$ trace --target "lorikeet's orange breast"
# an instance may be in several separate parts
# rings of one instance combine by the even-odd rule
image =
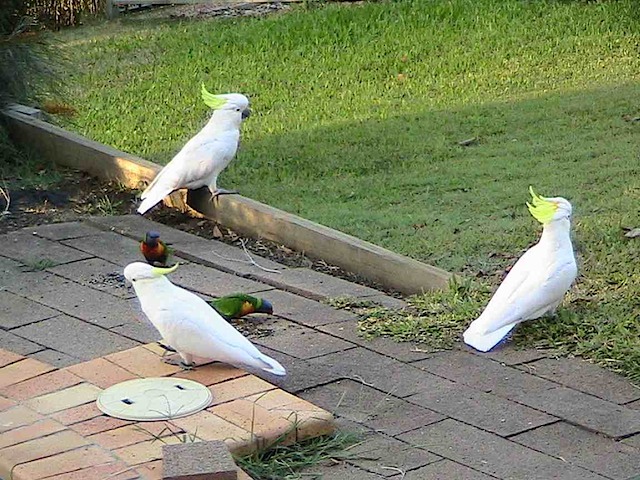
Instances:
[[[249,302],[243,302],[243,303],[240,310],[240,316],[242,316],[250,314],[254,312],[255,311],[255,307]]]
[[[163,262],[166,258],[166,249],[164,245],[160,242],[152,247],[148,245],[144,242],[141,242],[141,250],[144,256],[147,260],[152,262],[157,261]]]

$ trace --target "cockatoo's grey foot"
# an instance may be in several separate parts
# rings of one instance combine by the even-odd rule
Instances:
[[[167,364],[181,367],[184,370],[192,370],[196,364],[192,360],[190,355],[183,355],[178,352],[178,355],[173,355],[165,357],[163,355],[162,361]]]
[[[236,190],[216,189],[212,194],[212,200],[213,200],[222,195],[236,194],[240,193]]]
[[[165,344],[160,341],[157,342],[157,343],[160,347],[164,349],[163,356],[167,354],[169,352],[175,352],[177,351],[170,346]]]

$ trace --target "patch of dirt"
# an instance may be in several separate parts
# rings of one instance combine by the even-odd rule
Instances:
[[[61,182],[48,188],[12,188],[10,180],[5,189],[10,195],[9,213],[0,217],[0,234],[27,227],[53,223],[76,221],[92,216],[122,215],[135,213],[138,202],[134,191],[123,189],[116,184],[97,180],[85,173],[61,169],[56,169],[63,177]],[[290,267],[305,267],[379,290],[401,299],[401,294],[389,290],[356,274],[347,272],[336,266],[328,264],[322,260],[312,259],[283,245],[266,240],[243,237],[211,220],[193,217],[185,213],[160,205],[146,215],[150,219],[204,238],[215,239],[240,248],[244,245],[249,252],[258,256],[267,258]],[[5,209],[6,201],[0,197],[0,213]],[[107,279],[117,284],[119,279]]]
[[[129,8],[126,12],[134,19],[202,19],[218,17],[226,18],[246,16],[257,17],[287,11],[292,7],[286,2],[245,2],[233,1],[215,2],[204,4],[197,4],[166,6],[143,6],[135,9]]]

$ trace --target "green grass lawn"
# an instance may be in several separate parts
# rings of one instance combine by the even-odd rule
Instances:
[[[451,271],[478,278],[471,288],[482,292],[497,281],[499,273],[539,236],[539,226],[525,208],[530,183],[543,195],[568,197],[574,205],[574,236],[582,275],[559,318],[522,329],[523,342],[581,354],[640,380],[640,239],[624,239],[621,227],[640,225],[640,160],[637,153],[640,122],[628,121],[640,114],[640,13],[635,2],[456,0],[445,2],[424,0],[304,7],[270,17],[167,22],[132,18],[64,31],[53,36],[77,69],[68,71],[68,95],[78,112],[70,127],[89,137],[164,164],[205,121],[208,113],[198,96],[202,80],[212,92],[242,91],[251,98],[254,115],[244,124],[240,154],[219,179],[221,187],[238,189],[245,195]],[[367,330],[409,338],[423,337],[439,312],[405,324],[402,333],[365,321]],[[455,288],[453,295],[462,305],[461,329],[474,317],[483,302],[468,304]],[[457,142],[478,136],[478,143],[464,148]]]

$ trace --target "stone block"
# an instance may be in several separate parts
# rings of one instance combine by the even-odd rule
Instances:
[[[640,450],[575,426],[562,422],[545,426],[540,428],[511,437],[512,440],[533,449],[582,467],[610,478],[624,480],[631,478],[640,472]]]
[[[543,391],[557,387],[557,384],[537,377],[528,373],[486,358],[460,351],[449,351],[434,353],[427,359],[414,363],[413,365],[434,374],[488,393],[492,393],[505,398],[518,398],[526,393]]]
[[[34,353],[29,356],[41,361],[49,364],[57,368],[63,368],[82,362],[82,360],[76,357],[51,349],[46,349]]]
[[[198,292],[213,297],[220,297],[240,292],[245,293],[250,293],[261,292],[273,289],[273,287],[248,279],[218,270],[214,268],[191,263],[180,267],[169,277],[172,283],[192,291]]]
[[[327,355],[309,360],[312,365],[322,365],[332,368],[343,377],[356,380],[389,394],[400,397],[405,397],[414,394],[438,384],[445,380],[401,362],[362,348],[356,348]]]
[[[60,313],[50,308],[4,290],[0,290],[0,305],[2,305],[2,310],[0,310],[0,327],[6,329],[10,329],[56,316]]]
[[[379,480],[384,477],[378,475],[359,468],[353,465],[345,463],[331,463],[324,465],[311,467],[304,472],[311,476],[311,478],[320,478],[324,480]]]
[[[322,325],[318,326],[317,329],[374,351],[403,362],[413,362],[434,356],[429,348],[414,342],[400,342],[388,337],[381,337],[365,338],[359,334],[357,323],[357,319],[352,320]]]
[[[161,340],[161,336],[157,330],[145,316],[141,313],[126,324],[110,328],[111,331],[119,335],[144,344],[155,342]]]
[[[522,349],[514,347],[511,343],[505,343],[488,352],[480,352],[464,344],[459,345],[459,349],[468,353],[470,353],[482,358],[490,359],[508,365],[520,365],[543,358],[546,358],[549,353],[548,351],[531,349]]]
[[[54,241],[38,237],[32,233],[24,231],[18,231],[7,234],[0,235],[0,242],[3,246],[2,255],[27,265],[31,265],[44,260],[48,260],[56,264],[60,264],[67,263],[89,258],[91,255]]]
[[[65,240],[61,242],[65,245],[76,249],[119,265],[123,267],[132,262],[139,261],[144,261],[139,246],[141,240],[135,240],[113,232],[102,232],[89,238],[84,238]],[[109,248],[105,248],[108,244]]]
[[[392,477],[403,471],[409,471],[439,460],[439,456],[420,448],[380,434],[376,434],[366,438],[359,444],[349,449],[350,458],[346,461],[363,469],[385,477]]]
[[[308,359],[353,348],[354,345],[333,336],[328,335],[311,328],[303,326],[287,320],[271,318],[261,323],[263,327],[272,330],[271,334],[264,336],[259,336],[254,338],[249,334],[249,338],[255,343],[300,359]]]
[[[118,351],[136,346],[136,342],[91,324],[66,315],[63,315],[25,326],[14,330],[16,334],[50,348],[84,360],[89,360]]]
[[[112,263],[100,258],[92,258],[82,261],[61,265],[48,269],[55,274],[90,288],[102,291],[121,298],[133,298],[135,293],[131,285],[126,280],[123,274],[123,268],[115,263]]]
[[[403,480],[488,480],[492,480],[496,477],[491,477],[469,467],[459,464],[447,459],[443,459],[423,467],[407,472]]]
[[[352,313],[342,310],[338,310],[328,305],[291,293],[280,290],[272,290],[274,291],[265,292],[263,296],[273,304],[275,315],[285,318],[310,327],[339,322],[351,321],[356,324],[358,317]]]
[[[559,383],[575,390],[581,391],[618,404],[623,404],[640,399],[640,390],[626,379],[609,371],[597,365],[589,363],[579,358],[545,358],[519,367],[527,370],[537,376]]]
[[[563,387],[559,387],[539,392],[523,392],[522,397],[514,399],[520,403],[527,405],[565,420],[571,423],[606,435],[610,437],[617,438],[628,436],[640,432],[640,411],[627,408],[578,391]]]
[[[40,237],[55,241],[62,240],[85,237],[101,233],[101,230],[82,222],[63,222],[65,223],[60,223],[41,225],[33,227],[28,227],[26,230]]]
[[[23,355],[30,355],[34,353],[45,349],[45,347],[27,339],[20,335],[16,335],[19,329],[15,329],[11,332],[0,330],[0,348],[4,349]]]
[[[371,429],[393,436],[397,435],[416,428],[443,420],[444,416],[433,411],[383,393],[365,385],[351,380],[343,380],[310,389],[300,394],[301,397],[316,405],[320,406],[343,418],[365,425]]]
[[[189,444],[180,444],[163,446],[163,465],[164,471],[163,480],[237,480],[237,467],[224,442],[218,441],[208,441]]]
[[[604,477],[523,446],[499,436],[462,423],[452,419],[446,420],[411,431],[399,436],[403,441],[424,449],[468,467],[494,477],[505,479],[549,480],[604,480]]]

